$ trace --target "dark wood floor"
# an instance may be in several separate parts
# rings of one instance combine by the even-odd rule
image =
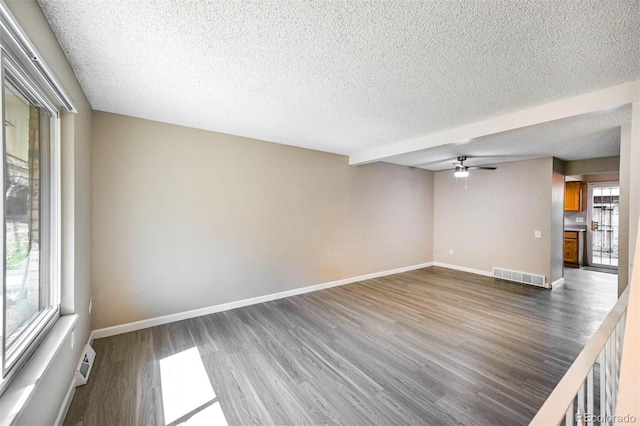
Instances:
[[[160,361],[196,346],[216,397],[167,421],[173,424],[199,419],[204,413],[221,409],[229,425],[262,424],[385,424],[527,424],[617,300],[615,275],[567,269],[567,284],[551,291],[435,267],[371,280],[147,329],[94,341],[97,357],[88,385],[78,388],[64,424],[74,425],[165,424],[162,382]]]

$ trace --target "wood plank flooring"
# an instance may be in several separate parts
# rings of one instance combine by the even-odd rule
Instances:
[[[345,425],[398,424],[527,424],[617,300],[616,275],[566,269],[566,285],[551,291],[435,267],[371,280],[165,325],[94,341],[97,357],[88,385],[78,388],[64,423],[68,425],[164,425],[162,382],[159,365],[161,360],[196,346],[217,398],[185,414],[171,424],[197,419],[206,409],[221,408],[229,425],[341,424]]]

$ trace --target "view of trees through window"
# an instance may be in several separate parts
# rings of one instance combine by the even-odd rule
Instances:
[[[5,298],[6,320],[5,328],[7,348],[19,336],[22,329],[30,324],[40,311],[40,286],[40,142],[40,110],[29,102],[18,90],[9,83],[5,82],[5,188],[5,251],[6,259],[5,282],[6,289]]]

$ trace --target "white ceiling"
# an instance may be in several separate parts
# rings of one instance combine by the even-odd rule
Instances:
[[[94,109],[336,153],[351,154],[627,82],[640,79],[640,1],[560,1],[506,0],[478,1],[344,1],[142,0],[38,0]],[[581,136],[587,136],[592,155],[615,155],[616,128],[625,115],[615,112],[611,118],[569,120],[566,128],[561,122],[476,141],[466,155],[498,155],[575,157]],[[386,159],[417,165],[455,156],[458,146],[447,151],[418,152],[415,158]],[[535,153],[524,139],[539,145]],[[525,138],[516,143],[508,142],[511,137]]]
[[[460,143],[443,145],[410,153],[387,158],[385,161],[437,171],[453,168],[452,163],[459,156],[465,155],[469,158],[464,164],[468,166],[484,165],[528,159],[547,157],[552,153],[556,157],[565,161],[615,156],[620,154],[620,125],[631,122],[631,111],[629,107],[598,113],[586,114],[482,137]]]

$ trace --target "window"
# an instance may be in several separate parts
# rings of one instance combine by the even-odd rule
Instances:
[[[4,268],[2,276],[3,292],[2,302],[3,312],[0,330],[2,337],[2,380],[6,379],[29,354],[59,315],[59,239],[58,235],[59,177],[57,137],[58,119],[57,110],[34,81],[2,50],[2,113],[4,120],[2,139],[3,154],[0,165],[4,193],[0,203],[3,227],[1,248]]]

